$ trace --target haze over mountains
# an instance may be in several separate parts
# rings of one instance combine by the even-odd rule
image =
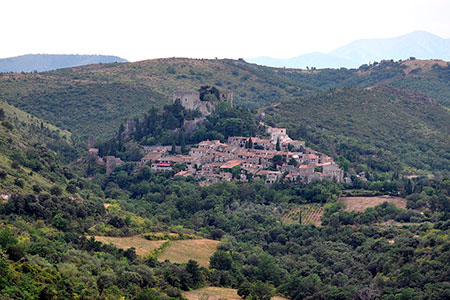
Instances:
[[[116,56],[96,55],[70,55],[62,54],[64,55],[52,54],[30,54],[15,57],[0,59],[0,72],[31,72],[35,71],[40,72],[58,69],[92,64],[120,62],[127,62],[127,60]]]
[[[358,40],[327,53],[315,52],[286,59],[280,59],[268,57],[260,57],[245,59],[250,62],[262,65],[277,67],[298,68],[314,67],[319,68],[338,68],[342,67],[351,68],[357,68],[361,65],[376,61],[380,61],[384,59],[391,59],[395,60],[406,59],[410,57],[415,57],[419,59],[435,59],[450,60],[450,39],[445,39],[430,33],[422,31],[416,31],[399,37],[380,39],[364,39]]]

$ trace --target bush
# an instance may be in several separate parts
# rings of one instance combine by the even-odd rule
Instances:
[[[56,185],[52,186],[50,189],[50,193],[53,195],[58,196],[62,195],[62,191],[61,187],[60,187]]]
[[[21,188],[23,188],[25,184],[24,180],[20,178],[16,178],[14,182],[15,185]]]
[[[13,128],[13,127],[11,123],[7,121],[4,121],[3,120],[2,125],[9,130],[12,130]]]

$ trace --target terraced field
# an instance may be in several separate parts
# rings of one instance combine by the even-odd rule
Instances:
[[[283,223],[290,224],[299,223],[304,225],[309,224],[314,224],[317,226],[321,226],[321,219],[323,212],[323,207],[316,204],[309,205],[304,205],[293,207],[289,212],[284,215],[282,219]]]

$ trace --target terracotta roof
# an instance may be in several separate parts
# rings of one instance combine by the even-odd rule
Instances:
[[[223,169],[230,169],[234,167],[239,166],[242,161],[238,160],[233,160],[229,161],[223,164],[220,168]]]
[[[168,163],[158,163],[155,165],[162,167],[169,167],[172,165]]]
[[[155,160],[161,158],[162,154],[160,153],[153,152],[149,153],[142,158],[141,161]]]

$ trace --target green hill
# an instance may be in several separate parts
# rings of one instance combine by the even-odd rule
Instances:
[[[377,169],[365,185],[351,185],[326,180],[303,184],[275,183],[270,187],[260,180],[246,183],[222,181],[208,186],[201,185],[193,178],[173,177],[174,171],[158,172],[145,165],[138,169],[135,162],[124,163],[109,174],[82,172],[83,158],[72,145],[77,136],[97,133],[106,135],[116,132],[124,116],[144,114],[148,106],[166,103],[171,90],[184,86],[190,89],[208,83],[184,78],[177,79],[181,66],[177,60],[175,72],[160,61],[145,62],[162,70],[151,85],[139,64],[125,64],[126,70],[113,65],[85,67],[41,74],[3,75],[0,90],[5,99],[73,130],[73,134],[30,115],[4,102],[0,102],[0,193],[12,194],[0,200],[0,299],[150,299],[159,300],[182,299],[184,292],[206,286],[231,287],[249,298],[267,299],[275,293],[290,299],[448,299],[450,288],[447,272],[450,268],[449,219],[450,180],[436,174],[435,178],[394,176],[397,171],[417,169],[448,172],[449,110],[432,98],[413,91],[382,85],[369,88],[348,88],[329,90],[334,84],[357,82],[367,84],[376,78],[400,78],[398,70],[407,76],[403,68],[383,73],[397,64],[386,64],[382,72],[373,66],[364,71],[335,70],[307,73],[295,69],[290,76],[274,69],[261,68],[238,61],[188,61],[211,67],[213,78],[226,78],[228,73],[212,71],[214,64],[231,65],[229,71],[252,74],[243,84],[234,90],[241,104],[247,103],[238,94],[247,91],[264,97],[250,99],[248,105],[272,104],[266,108],[266,123],[288,126],[290,136],[304,138],[314,146],[335,155],[343,167],[360,171]],[[237,133],[250,134],[258,129],[254,111],[224,105],[209,116],[201,129],[203,136],[224,137]],[[137,125],[136,133],[124,140],[163,139],[162,132],[175,134],[177,126],[189,115],[175,103],[159,114],[147,115],[145,126]],[[342,195],[370,195],[380,193],[398,194],[406,199],[406,210],[385,202],[361,212],[344,210],[343,203],[335,201]],[[283,222],[285,215],[299,207],[319,207],[322,213],[321,226],[303,225],[298,216],[290,222]],[[192,243],[202,244],[206,241],[212,246],[206,256],[191,257]],[[144,238],[160,247],[142,256],[139,248]],[[122,249],[101,242],[121,239],[131,241]],[[280,91],[280,97],[268,97],[272,91]],[[174,241],[195,236],[203,238],[186,241]],[[61,160],[73,161],[79,157],[73,165]],[[151,240],[168,239],[162,243]]]
[[[450,91],[448,80],[449,64],[441,61],[407,61],[399,62],[385,61],[369,66],[365,65],[357,69],[336,69],[308,70],[273,68],[249,64],[242,60],[217,60],[174,58],[141,61],[133,63],[109,64],[101,64],[70,68],[35,74],[0,74],[0,98],[30,113],[81,136],[110,136],[126,116],[141,116],[153,106],[159,107],[171,101],[172,93],[177,90],[197,90],[203,85],[215,86],[222,90],[233,90],[235,104],[251,107],[260,107],[278,102],[289,101],[333,88],[352,87],[366,87],[381,83],[386,83],[419,91],[434,98],[444,105],[449,105]],[[422,64],[416,67],[410,67],[413,62]]]
[[[302,99],[285,102],[266,109],[266,118],[268,122],[281,126],[286,126],[291,137],[308,140],[322,150],[339,157],[342,165],[347,168],[354,167],[356,162],[365,164],[372,168],[384,171],[396,171],[407,168],[448,171],[450,164],[449,148],[450,124],[450,111],[431,98],[418,93],[389,86],[380,86],[372,88],[347,88]]]
[[[49,190],[51,186],[57,183],[61,184],[65,183],[70,174],[64,167],[60,160],[70,161],[75,159],[78,154],[73,145],[71,133],[60,129],[55,126],[30,115],[0,100],[0,192],[22,192],[45,189]]]

